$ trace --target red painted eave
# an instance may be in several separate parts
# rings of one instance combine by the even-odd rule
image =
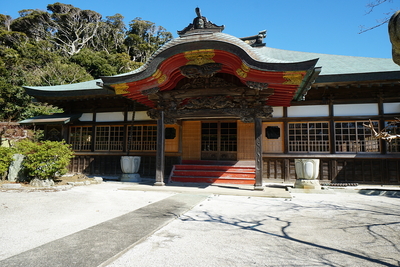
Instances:
[[[211,49],[205,50],[197,50],[180,53],[165,59],[151,75],[137,80],[132,75],[132,81],[118,84],[110,84],[115,90],[115,92],[152,108],[156,106],[148,97],[145,91],[156,87],[160,91],[173,90],[181,79],[185,78],[180,71],[180,67],[187,65],[196,65],[200,66],[209,63],[221,63],[222,67],[219,73],[226,73],[236,76],[245,86],[247,82],[267,83],[269,88],[274,89],[274,93],[269,99],[266,104],[273,106],[289,106],[303,79],[309,70],[291,71],[264,70],[249,66],[236,55],[227,51]]]

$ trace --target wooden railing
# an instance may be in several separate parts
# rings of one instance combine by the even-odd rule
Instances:
[[[330,150],[330,146],[329,141],[289,141],[289,152],[324,152],[328,153]]]

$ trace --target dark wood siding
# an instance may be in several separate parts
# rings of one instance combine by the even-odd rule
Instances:
[[[332,158],[320,158],[320,173],[319,178],[322,183],[349,183],[372,184],[400,184],[400,158],[384,159],[354,159]],[[296,179],[294,159],[278,158],[264,158],[263,163],[263,182],[283,182],[292,183]]]
[[[69,173],[82,173],[88,175],[99,175],[114,176],[118,176],[122,173],[120,165],[120,160],[121,156],[113,155],[101,155],[85,156],[77,155],[72,160],[69,166]],[[154,178],[156,169],[156,156],[141,156],[141,162],[139,170],[139,174],[143,177]],[[174,164],[178,164],[180,161],[180,157],[167,156],[165,159],[165,175],[168,176]]]

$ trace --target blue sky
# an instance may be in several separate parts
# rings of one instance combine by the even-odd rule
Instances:
[[[204,0],[200,1],[184,0],[166,1],[154,0],[150,1],[120,0],[70,0],[64,1],[60,0],[61,3],[70,4],[81,9],[88,9],[96,11],[105,17],[114,15],[118,13],[124,16],[126,25],[137,16],[150,21],[165,28],[177,37],[176,31],[181,30],[191,22],[196,15],[194,9],[198,6],[207,19],[218,25],[225,25],[224,33],[230,34],[238,37],[244,37],[257,34],[260,30],[267,30],[266,44],[270,47],[298,51],[353,56],[391,58],[391,46],[387,32],[387,24],[359,35],[360,26],[372,27],[377,24],[377,20],[384,18],[386,13],[400,9],[400,1],[396,0],[381,5],[368,15],[366,5],[374,0],[250,0],[244,1],[230,0]],[[14,1],[0,0],[0,13],[9,15],[13,18],[17,18],[19,9],[37,9],[46,10],[47,4],[56,3],[48,0],[22,0]]]

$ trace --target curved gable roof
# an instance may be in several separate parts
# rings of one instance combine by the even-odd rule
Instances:
[[[237,56],[251,68],[264,71],[294,71],[307,70],[314,67],[318,59],[316,58],[308,58],[307,60],[295,61],[291,61],[273,58],[263,54],[256,48],[252,47],[240,39],[231,35],[219,32],[213,33],[207,32],[205,33],[198,33],[187,35],[173,39],[164,45],[152,55],[148,61],[141,67],[131,72],[118,75],[101,77],[105,84],[119,83],[137,81],[149,77],[156,72],[157,68],[167,59],[182,53],[209,49],[220,50]]]
[[[240,39],[220,32],[197,32],[190,34],[186,34],[167,43],[156,52],[144,66],[132,72],[120,75],[106,77],[102,77],[104,84],[115,89],[116,93],[138,101],[151,107],[156,106],[148,99],[147,90],[155,88],[161,91],[174,89],[175,85],[186,76],[182,68],[189,65],[197,72],[209,71],[209,66],[216,69],[213,75],[218,72],[236,76],[245,86],[249,83],[257,83],[268,84],[269,88],[274,89],[274,93],[267,102],[271,105],[279,105],[288,106],[294,97],[298,98],[310,82],[310,78],[314,73],[314,67],[319,59],[308,59],[307,61],[295,62],[274,59],[259,53],[257,49],[252,47]]]

